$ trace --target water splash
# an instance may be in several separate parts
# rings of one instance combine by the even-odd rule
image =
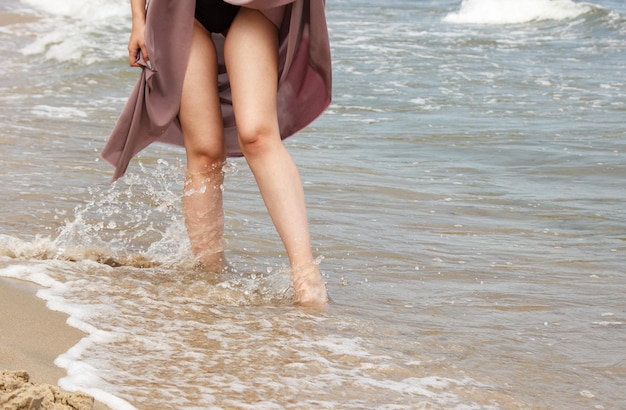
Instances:
[[[155,172],[136,174],[132,174],[110,186],[102,187],[93,187],[89,189],[91,199],[75,208],[73,218],[65,221],[65,225],[51,244],[57,258],[69,260],[92,259],[114,266],[127,265],[141,267],[161,265],[171,266],[182,263],[191,258],[188,243],[180,209],[179,181],[183,175],[179,165],[170,165],[167,161],[157,160]],[[145,171],[144,164],[139,165]]]
[[[182,298],[187,302],[210,300],[214,303],[233,306],[292,303],[293,291],[287,267],[268,267],[264,270],[244,263],[237,267],[227,266],[223,271],[215,273],[199,270],[191,249],[181,210],[181,196],[185,167],[160,159],[151,164],[138,163],[142,172],[131,174],[111,185],[89,188],[89,201],[76,206],[55,237],[37,236],[30,241],[7,235],[0,235],[0,257],[5,257],[13,267],[11,273],[5,271],[3,275],[47,285],[29,274],[29,269],[15,271],[16,262],[25,262],[27,266],[35,265],[42,274],[63,282],[77,271],[89,270],[92,277],[115,278],[114,282],[138,279],[131,287],[137,289],[151,289],[150,293],[161,292],[164,299]],[[225,168],[225,173],[236,174],[239,168],[230,162]]]

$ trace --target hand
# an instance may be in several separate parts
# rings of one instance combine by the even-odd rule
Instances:
[[[141,51],[142,57],[148,64],[149,58],[145,43],[145,22],[134,22],[132,28],[128,45],[129,59],[129,65],[133,67],[140,67],[140,64],[138,64],[139,51]]]

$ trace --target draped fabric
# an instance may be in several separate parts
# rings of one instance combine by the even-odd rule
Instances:
[[[115,167],[113,181],[125,174],[131,158],[153,142],[161,142],[184,146],[181,128],[177,117],[190,47],[195,5],[195,0],[151,0],[147,7],[145,40],[150,60],[148,65],[140,55],[139,62],[142,66],[142,72],[102,152],[102,157]],[[327,108],[331,100],[331,63],[329,42],[324,9],[325,0],[225,0],[229,3],[258,9],[279,27],[279,78],[277,94],[278,119],[281,138],[285,139],[308,125]],[[223,57],[224,35],[212,34],[218,53],[219,73],[218,80],[227,151],[228,156],[241,156],[231,101],[229,81]]]

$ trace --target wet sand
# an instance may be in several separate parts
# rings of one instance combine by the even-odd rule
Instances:
[[[29,408],[40,409],[52,408],[52,402],[55,409],[93,409],[102,410],[108,408],[100,403],[94,404],[91,398],[81,394],[73,394],[61,391],[56,385],[57,381],[65,375],[65,371],[54,364],[55,359],[74,345],[84,336],[82,332],[66,324],[67,315],[52,311],[45,307],[45,302],[34,295],[38,289],[36,285],[21,281],[0,278],[0,379],[0,404],[3,409],[21,408],[26,403],[31,403]]]

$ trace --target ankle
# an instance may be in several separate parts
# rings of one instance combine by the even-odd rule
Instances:
[[[294,302],[299,305],[307,307],[322,308],[326,306],[328,302],[328,297],[325,283],[320,273],[318,264],[312,263],[297,266],[291,269],[291,274],[294,290]]]

